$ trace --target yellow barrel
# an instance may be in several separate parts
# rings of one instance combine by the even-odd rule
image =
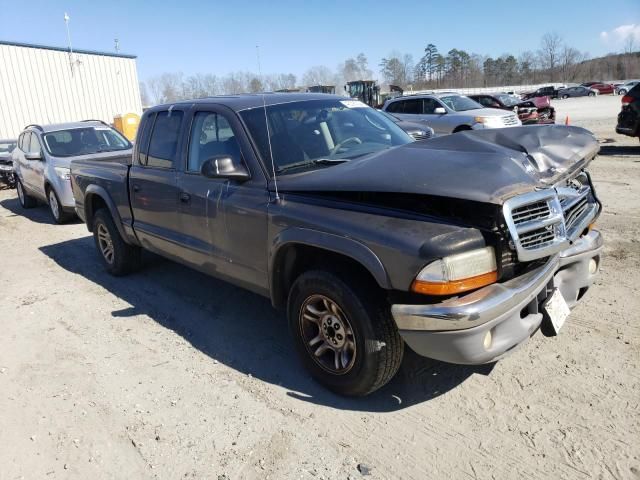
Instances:
[[[135,113],[125,113],[127,114],[119,115],[115,116],[113,124],[115,129],[121,133],[132,142],[135,138],[140,120],[140,116]]]

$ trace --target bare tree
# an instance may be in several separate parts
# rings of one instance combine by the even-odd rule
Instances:
[[[541,40],[541,45],[540,54],[544,67],[549,70],[550,81],[553,81],[555,77],[555,70],[558,64],[558,59],[559,59],[563,42],[561,36],[556,32],[550,32],[545,34],[544,34]]]
[[[255,93],[262,92],[264,89],[261,80],[256,77],[254,77],[249,81],[248,86],[248,91],[251,93]]]
[[[335,75],[329,68],[325,66],[320,65],[309,68],[303,75],[302,81],[305,86],[324,85],[330,85],[334,81]]]
[[[152,101],[149,95],[145,82],[140,81],[142,82],[139,82],[139,87],[141,99],[141,102],[143,107],[151,105]]]

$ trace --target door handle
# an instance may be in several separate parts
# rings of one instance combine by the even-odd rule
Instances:
[[[140,186],[138,184],[134,184],[133,187],[132,186],[134,192],[136,192],[140,191]]]
[[[191,195],[185,192],[182,192],[179,197],[181,202],[184,203],[189,203],[191,198]]]

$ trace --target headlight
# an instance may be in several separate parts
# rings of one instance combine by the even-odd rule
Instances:
[[[59,178],[63,180],[70,180],[70,170],[69,168],[59,167],[54,167],[54,169]]]
[[[449,295],[475,289],[493,283],[497,281],[497,268],[495,254],[493,247],[487,247],[459,254],[449,256],[433,262],[423,268],[412,283],[411,290],[417,293],[432,295]]]

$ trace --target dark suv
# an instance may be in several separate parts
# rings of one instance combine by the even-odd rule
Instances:
[[[622,97],[622,108],[618,116],[618,122],[616,128],[616,133],[634,137],[640,137],[640,84],[638,84]]]

